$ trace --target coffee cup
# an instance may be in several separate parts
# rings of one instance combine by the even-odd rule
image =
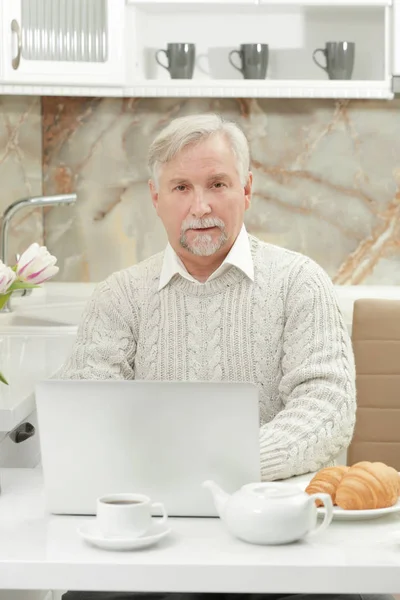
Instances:
[[[155,56],[157,62],[160,66],[169,71],[170,75],[172,79],[192,79],[195,63],[195,44],[191,43],[167,43],[167,50],[161,49],[156,51]],[[159,58],[162,53],[166,56],[168,63],[166,66]]]
[[[136,538],[147,533],[154,523],[161,524],[166,523],[168,517],[164,505],[157,502],[152,502],[149,497],[141,494],[129,493],[121,493],[119,494],[111,494],[100,497],[97,501],[97,523],[102,534],[106,537]],[[161,510],[162,519],[153,519],[152,514],[153,509]]]
[[[250,44],[240,44],[240,50],[233,50],[230,52],[228,57],[229,61],[234,68],[241,72],[245,79],[265,79],[268,67],[269,47],[267,44],[255,43]],[[236,53],[241,61],[241,66],[236,65],[232,58]]]
[[[351,79],[353,71],[355,58],[355,42],[327,42],[324,48],[317,48],[313,53],[312,57],[316,65],[327,72],[329,79],[334,80],[347,80]],[[322,53],[325,58],[325,65],[321,64],[316,57],[318,53]]]

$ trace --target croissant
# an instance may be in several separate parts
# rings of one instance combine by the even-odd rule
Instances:
[[[351,468],[347,466],[338,466],[334,467],[327,467],[322,469],[313,476],[305,491],[309,494],[320,493],[326,493],[330,495],[334,505],[335,503],[336,492],[341,481],[347,471]],[[323,506],[322,501],[316,500],[316,506]]]
[[[400,482],[399,475],[395,469],[381,462],[370,462],[365,461],[354,464],[344,475],[336,492],[336,504],[343,509],[352,510],[360,510],[384,508],[392,506],[397,502],[399,495],[400,488],[399,484]]]

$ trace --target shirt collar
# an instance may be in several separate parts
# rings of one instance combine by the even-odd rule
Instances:
[[[234,266],[242,271],[250,280],[254,281],[254,267],[249,240],[244,223],[232,247],[222,263],[215,272],[211,274],[207,281],[209,281],[221,275],[232,266]],[[191,276],[186,269],[183,263],[170,244],[168,243],[164,253],[163,263],[161,271],[159,285],[158,289],[159,291],[165,287],[176,274],[178,274],[194,283],[202,285],[201,283]]]

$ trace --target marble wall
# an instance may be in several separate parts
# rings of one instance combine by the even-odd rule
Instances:
[[[248,230],[262,239],[305,253],[321,264],[337,284],[400,284],[400,98],[391,102],[379,101],[185,99],[24,98],[0,99],[2,111],[0,168],[3,176],[2,210],[12,200],[31,192],[48,194],[77,191],[78,201],[75,207],[50,208],[43,214],[22,214],[14,222],[14,247],[22,250],[29,238],[41,236],[48,247],[58,257],[61,270],[57,279],[67,281],[99,281],[114,271],[143,259],[165,247],[166,237],[152,206],[147,187],[146,153],[151,140],[167,122],[177,116],[212,111],[236,120],[244,130],[250,142],[255,183],[252,206],[245,217]],[[40,133],[40,108],[42,113]]]
[[[42,142],[41,105],[40,98],[23,96],[0,96],[0,179],[1,183],[0,204],[0,215],[14,201],[42,193]],[[8,264],[15,264],[15,253],[20,253],[31,243],[38,240],[42,240],[43,232],[43,215],[41,210],[32,210],[26,208],[15,214],[10,224],[8,239],[9,243],[7,259]]]

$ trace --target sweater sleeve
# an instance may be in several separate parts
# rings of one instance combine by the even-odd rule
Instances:
[[[282,364],[282,377],[279,389],[283,409],[268,423],[260,428],[261,468],[262,480],[277,480],[318,470],[322,467],[332,463],[339,453],[349,445],[354,429],[356,405],[354,358],[350,339],[337,302],[334,287],[328,275],[315,263],[307,258],[291,275],[286,296]]]
[[[136,349],[137,316],[119,286],[116,275],[99,284],[88,303],[85,309],[71,354],[65,364],[53,377],[59,379],[90,379],[95,380],[118,379],[134,379],[134,360]]]

